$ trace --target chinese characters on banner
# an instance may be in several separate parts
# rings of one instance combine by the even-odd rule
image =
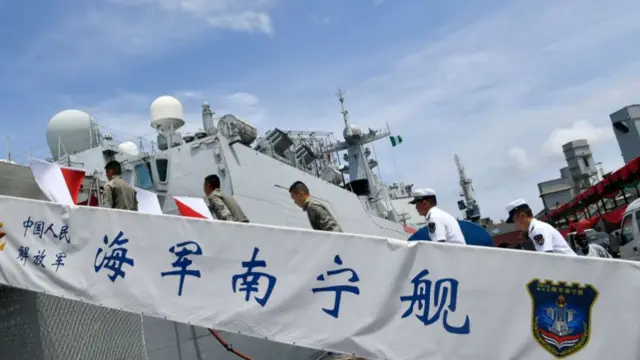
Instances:
[[[262,297],[255,296],[255,301],[263,307],[266,305],[274,289],[277,280],[275,276],[263,272],[253,271],[254,268],[261,267],[266,269],[267,265],[266,261],[262,260],[257,260],[257,256],[259,252],[259,248],[255,247],[253,253],[251,260],[242,262],[242,267],[246,269],[246,273],[234,275],[232,278],[232,289],[234,293],[238,292],[245,292],[245,301],[249,303],[252,292],[259,292],[259,281],[261,278],[265,278],[267,282],[267,287]],[[241,281],[239,289],[238,286],[238,281]]]
[[[450,278],[441,279],[436,281],[435,286],[431,280],[426,279],[429,271],[424,269],[414,277],[411,281],[414,287],[412,295],[399,297],[402,302],[410,302],[409,308],[403,313],[402,318],[406,318],[416,311],[415,306],[419,312],[415,315],[425,326],[433,324],[440,320],[442,314],[442,325],[447,332],[454,334],[470,334],[470,321],[467,315],[463,324],[459,326],[452,325],[448,323],[449,313],[455,312],[457,304],[458,284],[457,280]],[[432,303],[434,303],[436,308],[432,316],[429,315]]]
[[[105,269],[111,273],[108,276],[113,283],[118,277],[125,278],[126,273],[123,269],[124,264],[133,267],[134,267],[134,260],[127,257],[128,249],[124,246],[130,241],[126,238],[124,238],[124,234],[121,230],[110,242],[107,235],[104,236],[103,243],[107,245],[107,249],[101,248],[98,249],[95,256],[94,267],[95,272],[97,273],[103,269]],[[99,257],[102,260],[98,263]],[[110,249],[111,253],[107,253]]]
[[[21,262],[25,267],[28,261],[34,266],[44,268],[50,267],[55,269],[55,272],[58,272],[59,268],[65,265],[64,262],[67,256],[65,252],[59,252],[50,257],[46,250],[46,243],[42,243],[44,247],[40,247],[33,249],[29,246],[21,245],[18,250],[18,255],[16,259]],[[21,224],[24,230],[23,237],[30,235],[40,239],[47,239],[60,241],[64,241],[69,245],[71,241],[68,225],[57,226],[53,223],[49,223],[39,220],[34,220],[30,216]],[[46,261],[54,261],[49,263]]]
[[[32,235],[41,238],[51,236],[53,239],[62,241],[63,240],[68,243],[72,242],[69,236],[69,230],[68,225],[63,225],[58,228],[52,223],[47,224],[43,221],[33,221],[30,216],[23,222],[24,234],[25,238],[31,229]]]
[[[444,330],[451,334],[465,335],[471,332],[471,322],[468,315],[464,315],[464,320],[459,324],[451,322],[457,307],[459,281],[452,278],[428,280],[429,270],[423,269],[410,280],[413,290],[411,294],[399,296],[398,301],[406,305],[406,309],[400,318],[408,318],[411,314],[425,326],[440,323]],[[345,265],[341,256],[337,254],[333,259],[334,267],[319,275],[315,279],[317,285],[308,289],[315,295],[333,292],[332,305],[319,309],[334,319],[340,319],[340,307],[344,300],[357,305],[357,297],[362,294],[359,286],[360,276],[356,270]],[[231,277],[231,292],[244,294],[243,298],[245,302],[254,301],[262,307],[267,306],[272,294],[278,291],[278,281],[277,276],[268,272],[268,262],[260,256],[260,249],[255,246],[250,259],[239,264],[243,271]],[[96,255],[94,269],[96,273],[104,269],[109,272],[108,277],[113,283],[118,278],[125,279],[126,269],[134,269],[135,261],[127,256],[129,240],[121,230],[110,242],[108,234],[102,239],[106,248],[98,248]],[[173,255],[174,261],[170,264],[173,269],[161,272],[160,278],[177,277],[177,295],[182,296],[185,289],[185,281],[187,277],[199,279],[203,276],[195,263],[203,254],[202,248],[197,241],[185,241],[171,246],[168,251]],[[333,285],[324,285],[334,278]],[[129,268],[123,268],[126,264]]]
[[[334,304],[332,309],[323,308],[322,310],[326,313],[335,318],[339,318],[339,311],[343,292],[351,293],[356,295],[360,294],[359,287],[352,285],[336,285],[332,286],[313,288],[312,291],[314,294],[320,292],[334,292]],[[350,283],[359,283],[359,278],[356,272],[350,268],[342,268],[344,269],[327,270],[327,277],[339,275],[345,273],[349,273],[352,275],[346,280]],[[343,263],[339,255],[334,256],[334,263],[340,266]],[[318,281],[323,282],[326,280],[324,275],[322,274],[315,279]]]
[[[178,270],[162,272],[160,277],[171,276],[179,276],[178,296],[181,296],[184,284],[184,280],[186,276],[193,276],[198,278],[202,277],[200,271],[196,269],[188,269],[189,266],[193,264],[193,261],[188,257],[192,255],[202,255],[202,251],[200,245],[194,241],[187,241],[174,245],[168,250],[178,258],[170,265]]]

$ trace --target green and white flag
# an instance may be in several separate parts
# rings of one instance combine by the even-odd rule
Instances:
[[[394,147],[398,145],[403,142],[403,140],[401,136],[390,136],[390,142],[391,140],[392,147]]]

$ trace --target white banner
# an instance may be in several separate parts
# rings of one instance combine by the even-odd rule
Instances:
[[[637,290],[640,286],[640,271],[636,263],[427,242],[410,243],[390,239],[194,219],[83,207],[77,208],[37,201],[0,197],[0,216],[7,244],[0,254],[0,283],[122,310],[303,346],[376,359],[507,359],[532,360],[562,358],[579,352],[579,359],[640,359],[640,323],[634,318],[640,311]]]

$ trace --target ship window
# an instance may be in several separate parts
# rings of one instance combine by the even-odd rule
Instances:
[[[153,182],[151,174],[151,171],[149,163],[143,163],[135,166],[136,181],[136,185],[140,188],[148,190],[153,187]]]
[[[168,167],[168,159],[156,159],[156,164],[159,180],[161,182],[165,182],[167,181]]]

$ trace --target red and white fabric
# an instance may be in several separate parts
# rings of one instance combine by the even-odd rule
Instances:
[[[32,171],[35,181],[43,193],[50,201],[67,205],[76,205],[81,186],[85,177],[85,170],[63,167],[59,165],[35,159],[31,159],[29,165]]]
[[[153,192],[136,187],[134,187],[136,192],[136,197],[138,204],[138,212],[152,214],[163,214],[158,198],[157,194]]]
[[[413,228],[406,225],[403,225],[403,227],[404,231],[410,234],[412,234],[416,233],[417,230]]]
[[[185,197],[179,196],[173,196],[174,199],[179,212],[181,216],[214,220],[207,205],[202,198]]]

